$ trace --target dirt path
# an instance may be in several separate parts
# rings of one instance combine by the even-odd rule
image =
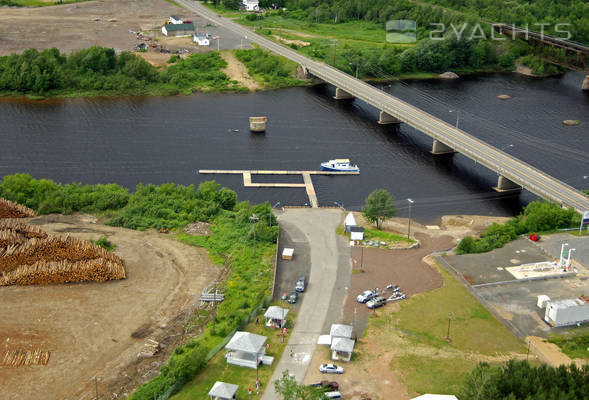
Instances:
[[[232,80],[238,81],[242,86],[247,87],[250,91],[254,91],[258,90],[262,88],[262,86],[252,78],[249,74],[245,65],[240,62],[231,51],[222,51],[221,55],[227,63],[227,67],[222,71]]]
[[[0,357],[5,351],[17,349],[49,351],[51,355],[47,365],[15,368],[0,367],[0,379],[3,383],[1,399],[90,399],[94,390],[93,376],[99,377],[99,393],[110,398],[121,381],[131,383],[130,389],[154,375],[165,358],[165,353],[171,351],[184,326],[183,316],[194,306],[203,287],[216,278],[218,270],[210,261],[204,250],[182,244],[164,234],[135,231],[92,223],[92,217],[74,216],[44,216],[32,220],[48,232],[95,240],[105,235],[117,246],[114,252],[125,260],[128,279],[110,282],[0,288]],[[149,337],[169,345],[159,356],[146,359],[137,366],[138,355]]]

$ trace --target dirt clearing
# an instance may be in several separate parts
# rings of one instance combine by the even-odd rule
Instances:
[[[224,51],[220,54],[227,63],[227,67],[222,71],[232,80],[238,81],[242,85],[252,91],[256,90],[261,89],[261,85],[252,78],[249,74],[245,65],[240,62],[231,51]]]
[[[218,269],[210,262],[205,250],[182,244],[163,234],[135,231],[92,223],[92,217],[76,216],[47,216],[31,219],[28,223],[37,224],[48,233],[67,235],[86,240],[99,238],[105,236],[116,245],[115,253],[126,261],[127,279],[102,283],[91,283],[0,288],[0,358],[8,352],[35,356],[49,352],[48,365],[40,363],[17,367],[0,366],[0,376],[3,383],[2,399],[94,399],[94,375],[99,378],[99,395],[111,398],[113,391],[122,394],[154,375],[183,332],[185,321],[183,317],[197,304],[201,289],[217,277]],[[148,339],[154,339],[165,346],[158,356],[138,361],[137,355],[143,350]]]
[[[165,20],[170,14],[181,13],[181,9],[162,0],[130,0],[123,2],[112,0],[103,0],[37,8],[2,8],[0,15],[0,54],[20,53],[28,48],[42,49],[56,47],[67,53],[96,45],[110,47],[121,50],[132,50],[140,41],[128,31],[150,30],[162,25]]]

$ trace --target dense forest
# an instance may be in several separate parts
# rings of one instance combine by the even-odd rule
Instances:
[[[589,3],[582,0],[529,0],[428,0],[419,2],[411,0],[321,0],[261,0],[261,7],[270,7],[275,3],[292,11],[300,11],[299,17],[321,22],[330,22],[335,23],[356,20],[376,21],[382,23],[394,19],[408,19],[417,21],[418,29],[418,36],[429,29],[430,23],[475,22],[482,18],[493,22],[510,24],[514,23],[519,26],[529,25],[531,30],[539,30],[539,27],[534,27],[533,23],[547,23],[546,32],[555,33],[555,23],[569,23],[570,27],[562,27],[561,30],[569,29],[572,35],[571,40],[589,43]],[[443,9],[446,8],[458,11],[454,12]]]

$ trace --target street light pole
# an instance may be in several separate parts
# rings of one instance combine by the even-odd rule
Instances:
[[[407,238],[410,239],[411,218],[412,210],[412,205],[414,202],[412,199],[408,198],[409,205],[409,209],[408,226],[408,231]]]
[[[460,110],[449,110],[450,113],[456,112],[457,117],[456,120],[456,125],[455,125],[458,130],[459,120],[459,116]]]

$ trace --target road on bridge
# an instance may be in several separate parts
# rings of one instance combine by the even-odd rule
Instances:
[[[589,209],[589,197],[580,191],[524,162],[421,110],[387,93],[326,64],[312,60],[289,48],[285,47],[255,33],[245,27],[218,15],[198,2],[190,0],[176,0],[177,3],[215,23],[223,26],[273,52],[300,64],[311,74],[364,101],[382,111],[424,133],[454,150],[474,160],[514,183],[547,200],[552,201],[564,207],[571,207],[581,213]]]

